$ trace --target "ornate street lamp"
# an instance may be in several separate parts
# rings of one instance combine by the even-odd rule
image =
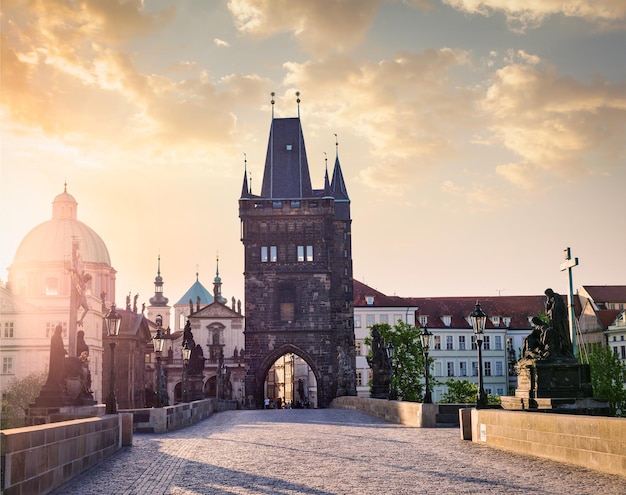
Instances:
[[[187,340],[185,340],[182,347],[183,367],[183,396],[182,398],[183,402],[189,402],[188,397],[188,370],[189,362],[191,354],[191,350],[189,347]]]
[[[424,325],[420,334],[419,334],[421,342],[422,350],[424,356],[425,378],[425,392],[423,402],[428,404],[432,403],[432,398],[430,389],[429,384],[429,350],[431,345],[432,333],[428,329],[427,325]]]
[[[395,351],[394,345],[390,342],[385,346],[385,350],[388,361],[389,374],[390,378],[389,400],[396,400],[395,391],[393,385],[393,359]]]
[[[115,360],[114,355],[116,343],[115,339],[119,334],[122,316],[115,311],[116,308],[114,303],[112,303],[110,311],[103,317],[105,328],[108,336],[111,340],[109,345],[111,350],[110,383],[109,395],[106,401],[106,414],[117,414],[117,402],[115,392]]]
[[[482,310],[479,302],[477,300],[474,311],[470,315],[472,322],[473,330],[476,340],[478,352],[478,386],[477,409],[487,407],[487,397],[483,385],[482,345],[487,316]]]
[[[160,407],[167,405],[166,394],[163,394],[163,390],[161,362],[161,354],[165,343],[165,339],[161,331],[161,322],[160,317],[157,317],[157,330],[155,335],[152,339],[157,361],[157,406]]]

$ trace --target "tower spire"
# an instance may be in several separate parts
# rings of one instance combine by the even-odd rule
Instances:
[[[168,298],[164,297],[163,292],[163,286],[164,282],[160,272],[160,253],[158,256],[157,273],[154,283],[154,296],[149,299],[150,305],[153,306],[158,306],[160,307],[167,306],[168,302]]]
[[[328,170],[328,163],[327,154],[328,153],[324,152],[325,160],[325,168],[324,187],[324,191],[327,193],[330,189],[330,184]]]
[[[244,174],[242,187],[241,196],[242,198],[247,197],[249,196],[250,192],[249,185],[248,187],[247,172],[247,156],[245,152],[244,155]]]

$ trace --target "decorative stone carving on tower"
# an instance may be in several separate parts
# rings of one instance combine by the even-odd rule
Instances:
[[[354,338],[350,203],[337,153],[332,180],[327,175],[323,190],[312,189],[299,112],[297,118],[274,118],[272,100],[272,117],[261,194],[256,196],[250,191],[245,170],[239,209],[245,264],[246,363],[250,366],[246,379],[246,393],[258,406],[263,403],[265,381],[268,371],[277,359],[287,353],[295,353],[308,364],[316,378],[318,407],[327,407],[334,397],[345,395],[356,395]]]

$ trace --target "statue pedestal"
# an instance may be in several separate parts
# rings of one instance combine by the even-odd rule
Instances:
[[[188,400],[191,401],[201,400],[205,398],[204,395],[203,385],[204,385],[204,375],[188,375],[188,388],[187,390]]]
[[[25,426],[33,426],[38,425],[85,418],[101,416],[105,414],[105,404],[97,404],[88,406],[68,406],[52,407],[54,406],[45,407],[33,405],[28,409],[25,418]]]
[[[562,358],[542,360],[522,360],[517,364],[518,376],[518,385],[514,397],[501,397],[502,408],[513,410],[528,410],[575,414],[608,415],[608,402],[602,399],[592,399],[593,393],[590,377],[589,365],[579,363],[573,358]]]

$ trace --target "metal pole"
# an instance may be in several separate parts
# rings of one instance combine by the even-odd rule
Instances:
[[[110,386],[109,396],[107,400],[106,407],[106,414],[117,414],[117,404],[115,392],[115,360],[114,355],[116,343],[113,341],[110,343],[111,355]]]
[[[429,369],[428,358],[429,354],[430,353],[426,352],[424,353],[425,359],[425,393],[423,402],[428,404],[432,403],[431,390],[430,392],[429,383]]]
[[[483,375],[482,352],[482,339],[477,339],[478,357],[478,393],[477,408],[483,408],[487,406],[486,396],[483,384]]]

